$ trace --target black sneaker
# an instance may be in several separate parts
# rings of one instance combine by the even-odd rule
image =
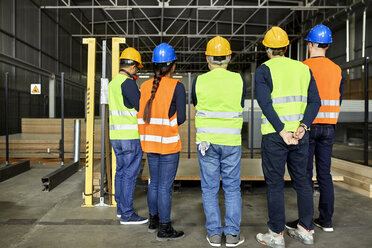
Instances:
[[[167,223],[159,223],[159,230],[157,234],[157,238],[155,238],[159,241],[163,241],[176,240],[180,239],[184,237],[184,232],[182,231],[178,231],[174,230],[170,222]]]
[[[320,218],[318,218],[314,220],[314,225],[322,229],[323,231],[328,232],[333,232],[334,230],[332,224],[324,224],[318,219]]]
[[[285,226],[288,230],[292,230],[297,228],[297,225],[299,221],[298,219],[296,220],[291,222],[287,222],[285,225]]]
[[[150,213],[149,217],[149,221],[148,232],[153,233],[157,231],[158,231],[159,227],[159,217],[158,213],[157,215],[151,215]]]

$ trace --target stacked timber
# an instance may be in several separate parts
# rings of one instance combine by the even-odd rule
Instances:
[[[188,115],[188,106],[186,106],[186,120],[179,128],[180,136],[182,145],[182,149],[181,152],[183,153],[187,153],[188,151],[188,120],[190,119],[190,149],[191,153],[196,152],[196,138],[195,119],[195,108],[192,104],[190,107],[190,117]]]
[[[96,192],[93,195],[93,197],[98,198],[100,197],[100,193],[101,175],[100,170],[101,166],[100,165],[96,165],[94,166],[93,179],[93,192]],[[105,185],[104,191],[107,191],[106,187]]]
[[[372,168],[370,167],[354,163],[338,159],[332,158],[332,171],[344,176],[344,181],[337,184],[346,189],[359,193],[372,199]]]
[[[10,153],[11,158],[60,158],[61,120],[57,118],[22,118],[22,133],[10,135],[9,139]],[[65,158],[73,158],[74,134],[74,119],[70,118],[65,118],[64,123],[64,144]],[[101,123],[100,119],[95,119],[94,143],[94,158],[100,158]],[[80,158],[85,158],[85,153],[86,149],[85,144],[86,137],[85,120],[81,118],[80,148]],[[0,136],[0,154],[5,154],[5,136]]]

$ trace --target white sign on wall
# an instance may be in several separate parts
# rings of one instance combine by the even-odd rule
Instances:
[[[41,84],[31,84],[31,94],[41,94]]]

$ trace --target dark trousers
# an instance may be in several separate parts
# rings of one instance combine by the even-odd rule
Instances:
[[[285,224],[284,187],[285,164],[287,163],[287,168],[293,182],[293,186],[297,193],[297,198],[299,222],[303,227],[309,230],[313,230],[313,201],[312,188],[310,183],[307,179],[307,163],[309,144],[309,135],[308,133],[300,140],[298,145],[286,145],[278,133],[273,133],[262,136],[262,167],[267,187],[267,195],[269,218],[268,225],[271,230],[277,233],[283,232]]]
[[[335,125],[315,124],[311,125],[309,141],[308,172],[308,180],[311,182],[313,175],[313,158],[315,154],[317,180],[319,185],[320,195],[319,204],[318,208],[320,213],[319,217],[322,224],[328,224],[332,225],[332,218],[334,210],[334,189],[333,184],[332,177],[330,173],[331,169],[331,159],[334,135]]]

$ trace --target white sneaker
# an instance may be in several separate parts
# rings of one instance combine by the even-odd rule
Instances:
[[[285,248],[285,240],[284,242],[283,232],[282,232],[279,234],[276,233],[269,229],[267,230],[270,230],[266,233],[258,233],[256,236],[256,240],[260,243],[267,246],[275,248]]]
[[[293,238],[307,245],[314,244],[314,240],[312,230],[308,230],[299,224],[298,223],[297,228],[298,229],[288,230],[288,235]]]

